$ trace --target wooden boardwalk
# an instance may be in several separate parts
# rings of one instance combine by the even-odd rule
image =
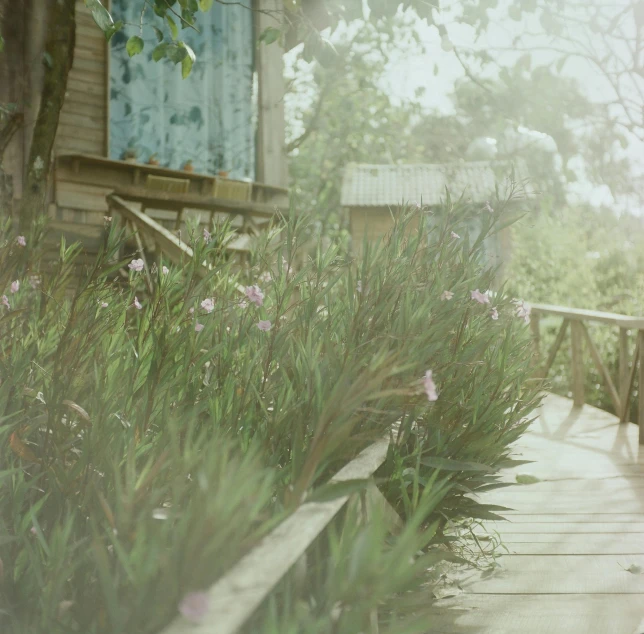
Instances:
[[[505,480],[516,482],[516,474],[529,474],[539,478],[539,482],[496,490],[483,496],[487,503],[504,505],[516,509],[506,514],[510,522],[488,523],[488,529],[497,530],[510,553],[500,558],[500,567],[491,573],[466,572],[460,584],[464,594],[437,603],[427,634],[644,634],[644,447],[638,447],[638,428],[632,424],[620,424],[615,416],[588,406],[573,410],[569,400],[549,394],[544,403],[540,417],[517,445],[515,455],[536,462],[506,471]]]

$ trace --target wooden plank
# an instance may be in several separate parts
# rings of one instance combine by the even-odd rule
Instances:
[[[496,571],[482,578],[479,572],[471,574],[461,585],[468,592],[479,594],[627,594],[644,594],[644,575],[628,573],[625,569],[632,565],[644,568],[644,555],[595,555],[563,555],[546,557],[542,556],[518,555],[502,558],[502,566]]]
[[[532,311],[544,315],[555,315],[569,319],[572,321],[592,321],[604,323],[622,328],[637,329],[644,329],[644,317],[634,317],[612,313],[572,308],[543,304],[532,304]]]
[[[266,537],[227,574],[216,582],[208,591],[209,600],[207,613],[201,625],[193,625],[180,616],[164,630],[162,634],[234,634],[252,614],[278,582],[306,551],[310,545],[331,521],[348,500],[348,495],[325,503],[305,503]],[[337,482],[370,477],[385,460],[389,443],[388,439],[381,439],[366,449],[355,459],[340,470],[332,479]]]
[[[619,534],[607,533],[581,534],[537,534],[529,535],[504,532],[502,536],[503,544],[510,554],[529,555],[591,555],[600,553],[606,555],[612,554],[619,555],[639,554],[644,556],[644,533],[631,533]]]
[[[569,325],[570,321],[564,318],[563,322],[551,349],[541,375],[544,379],[547,377],[548,373],[554,362],[557,353],[562,343]]]
[[[635,514],[621,513],[616,513],[607,515],[596,513],[588,514],[576,514],[556,515],[542,514],[536,517],[532,514],[513,514],[508,522],[496,523],[489,523],[495,525],[513,532],[516,525],[526,523],[531,525],[536,524],[547,524],[566,523],[574,526],[575,524],[584,525],[588,523],[599,523],[603,525],[632,523],[641,524],[644,533],[644,513]]]
[[[608,370],[602,360],[599,351],[590,337],[588,330],[583,322],[581,322],[581,327],[590,352],[597,369],[601,375],[612,401],[616,412],[620,412],[622,408],[619,395]]]
[[[618,384],[620,395],[620,400],[622,404],[622,408],[617,410],[620,416],[620,420],[625,420],[622,416],[624,412],[628,410],[628,396],[629,388],[628,384],[629,378],[629,363],[631,359],[629,353],[629,331],[625,328],[619,328],[619,379]]]
[[[576,407],[581,407],[585,404],[584,385],[585,378],[584,373],[582,339],[583,335],[582,324],[578,320],[571,322],[571,352],[572,374],[572,382],[573,404]]]
[[[462,595],[453,599],[441,600],[433,607],[428,619],[428,633],[437,634],[634,634],[641,620],[644,596],[630,595],[597,594],[591,595],[524,595],[519,599],[502,595]]]
[[[85,114],[74,110],[72,105],[69,109],[66,104],[60,115],[60,125],[68,129],[79,128],[86,129],[99,132],[104,134],[105,120],[100,114],[100,110],[96,110],[93,114]]]
[[[641,349],[639,336],[638,335],[632,365],[627,384],[626,395],[623,401],[623,408],[620,417],[620,421],[624,422],[628,420],[630,412],[629,408],[632,391],[634,386],[635,376],[638,366],[641,367],[640,358],[640,351]]]
[[[80,242],[84,250],[91,253],[97,253],[103,241],[104,229],[93,225],[56,221],[51,221],[48,226],[45,241],[45,245],[58,245],[63,235],[68,246],[76,242]]]

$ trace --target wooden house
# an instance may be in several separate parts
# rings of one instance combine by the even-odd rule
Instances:
[[[127,25],[108,42],[82,0],[77,0],[74,56],[54,146],[54,163],[48,188],[47,209],[50,219],[47,239],[54,245],[64,235],[68,243],[80,240],[89,256],[96,251],[106,229],[104,217],[112,213],[107,196],[116,195],[132,209],[146,214],[153,222],[178,236],[190,218],[205,225],[225,216],[241,231],[259,226],[279,208],[284,209],[288,203],[284,133],[282,51],[278,43],[258,46],[258,34],[273,23],[277,0],[253,0],[253,10],[239,3],[215,3],[209,12],[199,14],[200,30],[186,29],[181,35],[198,55],[190,76],[182,80],[180,65],[153,61],[151,51],[157,41],[153,28],[144,28],[145,52],[130,58],[124,47],[128,37],[137,31],[140,15],[130,15],[140,3],[123,0],[111,0],[111,12]],[[48,25],[42,0],[4,3],[3,31],[5,51],[0,57],[0,104],[14,104],[22,113],[22,126],[7,146],[0,171],[11,184],[9,205],[19,208],[34,120],[38,113],[43,81],[43,54]]]
[[[510,189],[514,189],[514,200],[531,198],[533,193],[528,183],[527,167],[523,161],[513,163],[502,161],[480,161],[448,164],[388,165],[352,164],[345,169],[341,194],[341,206],[348,212],[354,253],[360,254],[365,237],[369,241],[374,241],[386,236],[393,226],[395,215],[403,205],[413,205],[422,204],[423,209],[430,211],[444,204],[447,187],[453,199],[458,199],[462,194],[467,202],[480,208],[482,214],[486,203],[495,199],[497,186],[501,199],[510,193]],[[509,257],[509,234],[505,231],[487,240],[486,251],[492,265],[500,264]]]

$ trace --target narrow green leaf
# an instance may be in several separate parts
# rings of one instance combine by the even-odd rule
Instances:
[[[99,0],[85,0],[86,7],[90,9],[94,21],[107,37],[108,31],[114,26],[114,22],[110,13],[102,4]]]
[[[163,33],[158,27],[154,26],[153,28],[158,42],[162,42],[164,38],[164,34]]]
[[[199,0],[199,7],[202,12],[206,12],[210,10],[213,5],[214,0]]]
[[[184,57],[181,62],[182,66],[182,76],[184,79],[189,76],[196,58],[194,52],[188,45],[184,43],[184,47],[187,53]]]
[[[489,466],[473,462],[465,462],[437,457],[427,457],[420,460],[423,465],[437,469],[452,471],[476,471],[491,472],[494,470]]]
[[[540,479],[534,476],[527,474],[517,474],[516,477],[516,483],[524,485],[534,484],[540,482]]]
[[[166,14],[165,19],[167,23],[170,30],[172,39],[175,40],[178,38],[179,33],[179,29],[176,24],[172,17],[168,14]]]
[[[161,43],[154,48],[152,54],[152,59],[157,62],[166,57],[167,51],[169,45],[166,43]]]
[[[271,44],[279,39],[281,35],[280,29],[273,27],[267,27],[261,34],[259,38],[259,42],[263,42],[267,45]]]
[[[126,50],[129,56],[132,57],[142,52],[144,47],[144,42],[142,38],[138,36],[133,36],[128,39],[126,46]]]

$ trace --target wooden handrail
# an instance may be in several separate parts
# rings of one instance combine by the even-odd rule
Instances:
[[[585,341],[593,361],[606,387],[617,414],[622,422],[626,422],[629,415],[629,402],[633,391],[637,367],[639,363],[638,409],[639,441],[644,446],[644,317],[635,317],[620,314],[542,304],[533,304],[532,309],[532,327],[537,355],[539,358],[539,326],[540,318],[544,316],[554,316],[563,318],[563,322],[545,363],[538,373],[541,378],[546,379],[565,336],[568,326],[570,326],[571,338],[572,390],[574,406],[581,407],[585,404],[584,381],[583,342]],[[601,359],[599,351],[592,339],[586,326],[586,322],[596,322],[619,328],[619,375],[617,383],[613,381],[608,369]],[[628,350],[629,334],[631,330],[635,331],[635,354],[631,357]]]
[[[161,634],[236,634],[287,572],[304,555],[311,544],[323,531],[349,499],[347,495],[325,502],[306,502],[264,538],[227,573],[208,590],[208,611],[200,625],[195,626],[179,615]],[[366,448],[354,459],[337,472],[331,481],[336,482],[370,478],[386,459],[389,443],[389,435]],[[382,498],[376,502],[387,505],[386,501]]]
[[[531,304],[532,314],[548,315],[559,316],[572,321],[591,321],[604,323],[622,328],[639,330],[644,329],[644,317],[634,317],[620,314],[605,312],[582,309],[578,309],[544,304]]]

